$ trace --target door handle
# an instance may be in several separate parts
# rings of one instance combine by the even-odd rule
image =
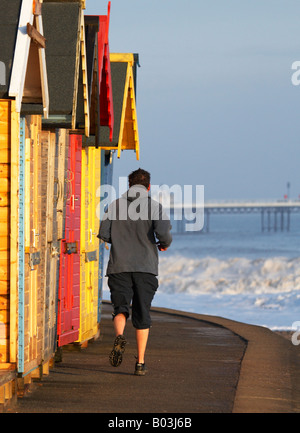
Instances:
[[[71,196],[71,207],[73,211],[75,208],[75,201],[78,201],[79,200],[78,196],[76,199],[74,194],[73,193]]]
[[[34,249],[36,246],[35,242],[36,236],[38,236],[41,234],[37,233],[36,234],[36,229],[32,229],[33,231],[33,245]]]
[[[92,243],[92,236],[98,234],[94,232],[93,232],[92,228],[91,230],[90,228],[90,243]]]

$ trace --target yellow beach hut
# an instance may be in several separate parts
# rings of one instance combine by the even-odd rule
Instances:
[[[39,152],[39,136],[41,129],[41,116],[47,117],[49,105],[42,18],[40,2],[31,0],[14,0],[7,2],[1,0],[0,5],[4,17],[0,32],[0,62],[4,66],[0,89],[0,127],[1,133],[0,144],[1,190],[0,211],[1,217],[0,300],[0,371],[2,378],[6,383],[2,388],[0,379],[0,403],[7,398],[13,380],[8,381],[2,371],[16,372],[23,377],[38,366],[41,360],[41,349],[43,299],[42,290],[39,285],[41,249],[38,234],[40,219],[40,185],[38,170],[40,161]]]

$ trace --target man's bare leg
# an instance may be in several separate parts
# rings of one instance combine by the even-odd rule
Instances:
[[[137,362],[143,364],[144,364],[144,358],[147,344],[149,333],[149,329],[136,329],[136,335],[137,351],[137,355],[138,357]]]
[[[116,336],[121,335],[123,335],[126,324],[126,316],[122,313],[118,314],[114,317],[114,326],[115,334]]]

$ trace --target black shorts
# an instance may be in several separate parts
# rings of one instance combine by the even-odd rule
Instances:
[[[151,326],[150,309],[153,298],[158,287],[158,279],[154,274],[139,272],[122,272],[124,273],[108,274],[108,284],[111,294],[111,299],[114,309],[114,315],[122,313],[128,318],[130,314],[130,305],[132,300],[132,324],[137,329],[147,329]]]

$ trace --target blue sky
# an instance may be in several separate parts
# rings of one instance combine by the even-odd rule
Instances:
[[[110,39],[110,52],[130,52],[139,53],[141,66],[138,70],[137,85],[137,112],[141,152],[140,161],[136,161],[134,151],[123,152],[120,159],[114,159],[114,181],[140,166],[151,172],[153,184],[205,185],[205,200],[281,199],[287,191],[289,181],[291,197],[296,199],[300,194],[300,87],[292,84],[292,63],[300,59],[300,2],[295,0],[186,0],[111,0]],[[108,1],[100,0],[87,0],[86,14],[106,14]]]

